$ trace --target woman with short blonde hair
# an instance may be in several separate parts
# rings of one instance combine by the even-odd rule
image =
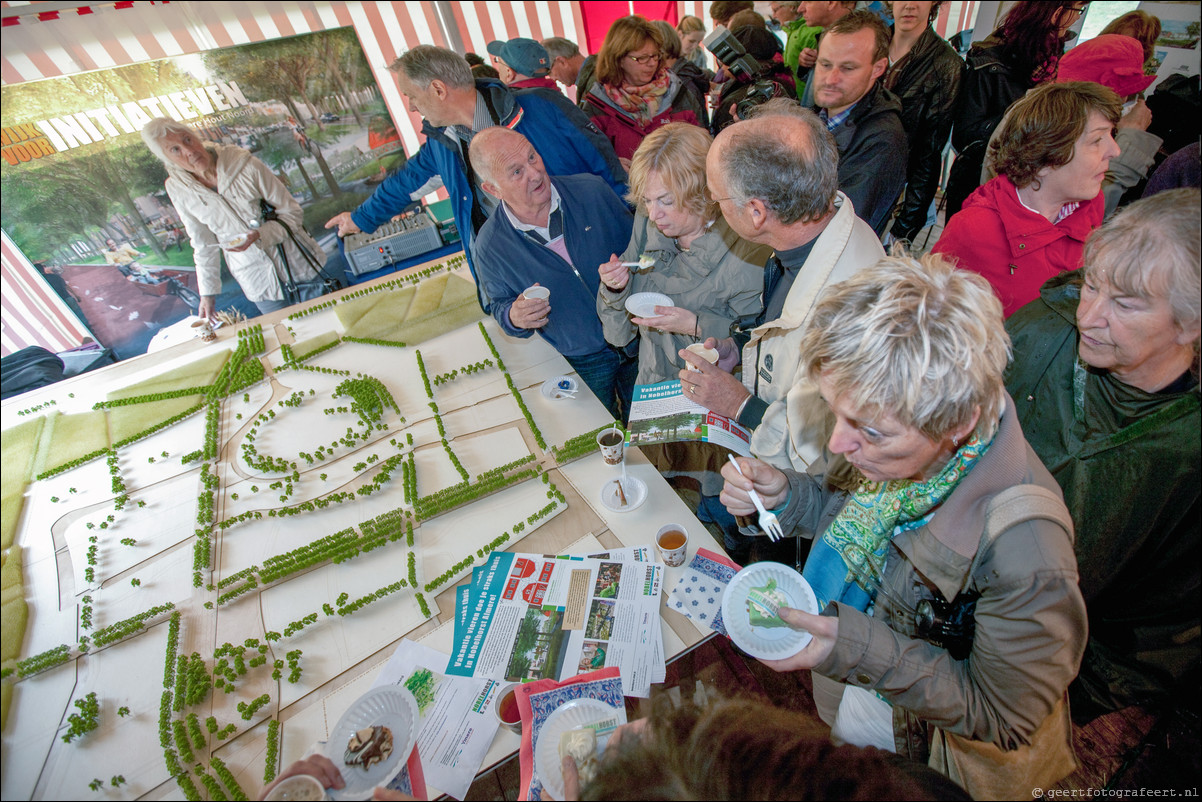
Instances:
[[[803,570],[817,600],[818,615],[781,607],[780,619],[814,636],[796,655],[764,662],[777,671],[812,669],[815,701],[835,740],[926,759],[977,798],[1024,798],[1040,787],[1049,787],[1075,768],[1065,691],[1078,670],[1085,642],[1084,610],[1072,546],[1072,525],[1053,479],[1028,446],[1001,378],[1010,351],[999,304],[984,279],[930,255],[924,259],[886,258],[827,290],[819,300],[801,346],[805,367],[831,411],[828,462],[805,475],[746,457],[723,469],[722,501],[735,516],[755,514],[748,492],[753,487],[787,533],[814,539]]]

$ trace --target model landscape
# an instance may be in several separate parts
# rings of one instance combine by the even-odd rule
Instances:
[[[557,466],[595,450],[595,433],[610,424],[599,408],[553,416],[538,387],[556,369],[530,361],[531,347],[509,340],[479,314],[473,288],[451,263],[315,304],[267,330],[253,323],[177,366],[111,391],[90,410],[66,395],[20,411],[21,421],[3,432],[3,697],[3,789],[5,798],[248,798],[277,774],[285,752],[299,756],[320,734],[288,730],[290,714],[318,701],[342,676],[434,615],[434,597],[497,548],[507,548],[567,507],[567,496],[556,486]]]

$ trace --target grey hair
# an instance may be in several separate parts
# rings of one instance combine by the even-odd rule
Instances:
[[[1202,215],[1202,194],[1196,187],[1164,191],[1130,204],[1095,231],[1086,242],[1083,259],[1085,276],[1092,279],[1102,276],[1121,292],[1143,298],[1164,298],[1169,301],[1176,325],[1184,330],[1196,325],[1202,320],[1202,280],[1199,275],[1202,252],[1200,245],[1199,220]],[[1196,369],[1199,340],[1193,342]]]
[[[201,140],[200,134],[192,128],[168,117],[158,117],[149,121],[141,130],[141,137],[148,148],[164,165],[169,176],[178,179],[186,179],[192,176],[192,172],[172,162],[163,148],[163,140],[171,134],[184,135],[189,135]],[[211,153],[215,155],[215,147],[213,143],[207,141],[202,144]]]
[[[664,40],[662,50],[665,57],[672,58],[680,58],[681,54],[681,42],[680,35],[672,25],[666,21],[662,20],[653,20],[652,24],[659,28],[663,36]]]
[[[394,73],[403,73],[409,81],[422,90],[427,89],[433,80],[440,80],[449,87],[461,89],[474,87],[474,77],[466,60],[460,55],[450,50],[432,45],[419,45],[398,56],[387,68]]]
[[[975,409],[981,412],[975,430],[983,442],[993,438],[1005,399],[1003,372],[1010,358],[1010,339],[1004,327],[1002,306],[987,281],[973,271],[959,270],[943,257],[929,254],[920,258],[887,257],[826,290],[818,301],[800,346],[807,375],[816,382],[820,376],[832,385],[836,397],[867,414],[885,413],[903,425],[916,427],[932,440],[939,440],[971,421]]]
[[[557,58],[570,59],[581,54],[577,44],[563,37],[550,37],[543,40],[542,43],[552,61]]]
[[[196,131],[190,127],[167,117],[159,117],[150,120],[141,130],[141,137],[148,148],[159,160],[169,167],[173,165],[163,148],[162,141],[170,134],[198,136]]]
[[[722,151],[723,177],[734,203],[741,207],[753,198],[761,200],[784,225],[821,220],[830,212],[838,189],[838,154],[833,137],[816,114],[791,100],[777,97],[756,108],[748,121],[731,127],[731,135]],[[800,121],[804,128],[783,124],[772,117],[789,117]]]

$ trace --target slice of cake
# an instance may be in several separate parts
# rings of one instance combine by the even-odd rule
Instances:
[[[788,606],[788,598],[779,590],[775,579],[769,579],[765,586],[751,588],[748,593],[747,603],[748,619],[751,626],[768,628],[785,627],[790,626],[779,617],[778,611],[781,606]]]

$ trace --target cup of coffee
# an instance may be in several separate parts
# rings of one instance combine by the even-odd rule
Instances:
[[[302,774],[289,777],[279,782],[265,798],[272,802],[289,802],[303,800],[310,800],[314,801],[326,799],[325,790],[321,782],[311,775]]]
[[[656,544],[662,559],[665,564],[671,567],[679,567],[684,565],[686,558],[688,537],[686,529],[682,525],[672,523],[660,528],[656,536]]]
[[[608,465],[617,465],[622,462],[624,455],[624,434],[616,427],[610,427],[599,432],[596,439],[604,460]]]
[[[526,299],[540,299],[545,300],[549,299],[550,291],[547,287],[537,285],[528,288],[523,291],[522,294]]]
[[[512,732],[520,735],[522,730],[520,713],[517,701],[516,691],[519,686],[516,682],[500,688],[493,708],[495,714],[501,725]]]
[[[701,343],[694,343],[686,348],[685,350],[699,356],[711,364],[716,364],[720,355],[717,350],[712,348],[707,348]],[[685,362],[686,366],[689,371],[700,372],[698,368],[691,363]]]

